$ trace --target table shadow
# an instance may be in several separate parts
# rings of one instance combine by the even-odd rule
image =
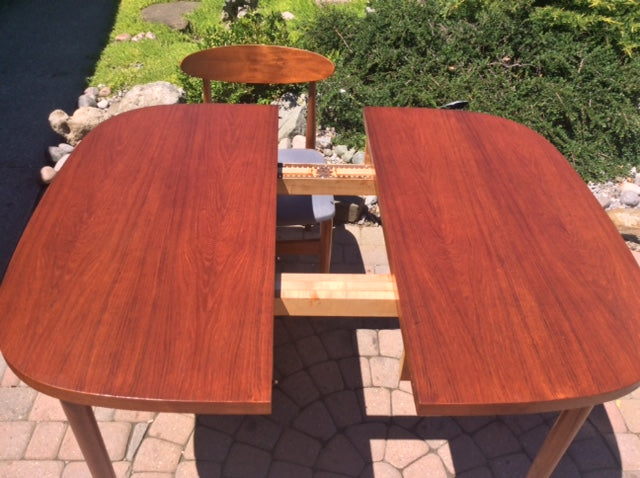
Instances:
[[[453,476],[473,478],[511,478],[524,476],[558,413],[496,416],[456,417],[416,417],[409,382],[399,381],[401,344],[397,318],[344,318],[276,317],[274,331],[274,380],[271,415],[242,415],[236,416],[196,415],[193,450],[199,476],[220,478],[329,478],[352,477],[365,478]],[[620,453],[604,406],[597,406],[552,475],[556,478],[590,476],[622,478]],[[356,238],[345,227],[337,226],[334,232],[332,273],[362,273],[366,269]],[[314,272],[317,264],[313,258],[289,257],[278,262],[278,272]]]
[[[273,406],[271,415],[233,416],[197,415],[194,437],[194,453],[200,477],[338,478],[343,477],[374,478],[401,476],[441,476],[514,478],[524,476],[557,415],[553,413],[520,415],[461,417],[417,417],[413,411],[409,382],[398,381],[400,364],[397,354],[385,355],[392,347],[387,339],[399,333],[397,319],[299,318],[276,318],[275,333]],[[552,475],[557,478],[589,476],[622,477],[620,454],[605,407],[597,406]]]

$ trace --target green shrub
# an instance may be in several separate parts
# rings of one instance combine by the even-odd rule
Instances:
[[[291,41],[286,22],[280,13],[274,12],[264,14],[259,11],[254,11],[228,24],[218,24],[209,30],[206,37],[202,38],[199,43],[200,49],[239,44],[265,44],[291,46]],[[256,85],[212,82],[211,89],[212,102],[247,103],[267,103],[276,99],[286,91],[293,91],[297,92],[301,89],[296,86]],[[191,102],[202,102],[202,82],[198,79],[191,78],[184,74],[180,74],[180,82],[187,95],[187,100]]]
[[[544,135],[560,149],[586,180],[601,180],[626,173],[632,165],[640,165],[640,116],[637,105],[640,101],[639,60],[628,54],[629,48],[610,30],[589,31],[566,22],[549,23],[549,2],[484,0],[467,1],[371,0],[374,12],[362,19],[330,8],[321,10],[315,23],[307,25],[304,45],[329,56],[336,62],[336,75],[320,84],[320,122],[337,128],[347,139],[363,147],[362,107],[369,105],[436,107],[454,100],[469,100],[470,109],[506,117],[525,124]]]

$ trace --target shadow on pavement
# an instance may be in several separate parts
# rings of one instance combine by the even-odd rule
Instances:
[[[199,477],[337,478],[424,477],[453,476],[472,478],[505,478],[524,477],[556,418],[558,413],[495,416],[439,417],[416,417],[409,382],[399,381],[401,345],[397,318],[350,318],[278,317],[275,321],[273,402],[271,415],[197,415],[192,450]],[[622,478],[621,458],[612,426],[603,405],[595,408],[553,473],[552,478],[578,478],[586,476]],[[333,252],[339,257],[340,248],[348,248],[352,243],[349,233],[338,228]],[[355,259],[343,272],[363,272],[364,264]],[[285,272],[299,272],[300,263],[281,264]],[[312,271],[316,264],[309,262],[306,267]]]
[[[0,0],[0,116],[3,122],[0,132],[0,277],[3,276],[11,256],[43,189],[39,176],[39,169],[48,163],[47,148],[63,141],[51,129],[48,123],[49,112],[59,108],[71,113],[77,106],[77,98],[82,92],[108,37],[119,2],[111,0],[58,0],[50,2],[35,0]]]

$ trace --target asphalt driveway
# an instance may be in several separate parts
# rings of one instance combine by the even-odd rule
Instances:
[[[118,4],[117,0],[59,0],[53,1],[31,0],[0,0],[0,137],[0,278],[3,277],[12,254],[43,189],[39,176],[39,169],[48,163],[47,147],[61,142],[61,138],[53,133],[48,123],[48,114],[59,107],[71,114],[76,107],[77,97],[83,90],[109,34]]]

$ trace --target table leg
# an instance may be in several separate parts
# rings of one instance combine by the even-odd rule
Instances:
[[[98,478],[115,478],[115,473],[92,409],[90,406],[80,405],[67,402],[61,400],[61,404],[67,418],[88,466],[93,477]]]
[[[560,414],[542,445],[527,475],[527,478],[545,478],[550,476],[553,471],[592,410],[594,406],[589,406],[583,408],[564,410]]]

